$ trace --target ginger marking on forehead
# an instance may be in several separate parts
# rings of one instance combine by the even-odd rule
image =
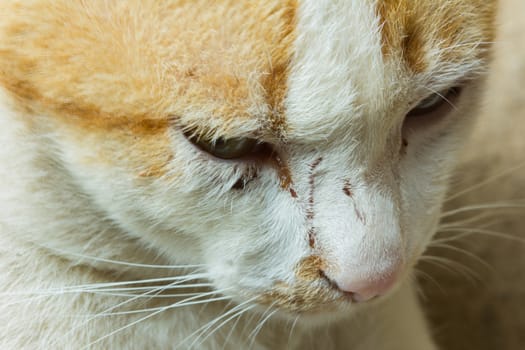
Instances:
[[[169,125],[169,119],[160,117],[158,118],[140,114],[125,113],[125,112],[113,114],[109,114],[99,107],[94,105],[81,103],[83,101],[67,102],[51,99],[44,95],[29,82],[21,80],[12,81],[2,73],[0,73],[0,83],[15,97],[22,100],[30,113],[39,114],[43,114],[59,118],[66,125],[72,125],[79,126],[85,131],[119,131],[126,132],[137,135],[151,135],[164,133]]]
[[[412,72],[421,73],[431,68],[437,63],[432,61],[436,59],[449,62],[461,62],[485,57],[489,51],[485,43],[492,41],[494,36],[494,21],[497,5],[495,0],[473,0],[469,1],[453,0],[447,2],[431,0],[423,0],[416,2],[409,0],[380,0],[377,6],[377,11],[380,23],[383,56],[390,58],[401,58]],[[436,56],[432,59],[428,56],[430,47]]]
[[[284,3],[281,13],[281,19],[283,23],[281,31],[281,41],[285,44],[280,44],[278,49],[271,49],[271,54],[269,58],[270,71],[262,78],[262,85],[266,93],[266,99],[270,110],[268,119],[270,131],[275,135],[282,138],[285,135],[287,128],[284,103],[288,88],[287,86],[289,74],[291,58],[293,54],[292,47],[295,40],[295,30],[297,22],[296,16],[298,5],[297,0],[289,0]]]
[[[421,25],[419,15],[413,8],[417,6],[408,0],[381,0],[378,5],[378,14],[380,18],[382,41],[382,51],[384,56],[396,56],[400,55],[407,66],[415,73],[422,73],[427,67],[427,63],[425,60],[425,40],[423,36],[424,30]]]
[[[236,120],[255,119],[274,134],[283,138],[287,128],[284,107],[289,69],[295,38],[297,0],[233,2],[186,1],[176,0],[166,4],[157,2],[130,2],[123,7],[117,2],[89,2],[80,6],[75,2],[60,1],[50,9],[48,0],[34,3],[0,2],[0,13],[15,13],[0,31],[0,61],[2,86],[25,80],[34,86],[55,106],[65,102],[85,107],[94,106],[110,115],[152,115],[160,117],[174,113],[181,114],[199,126],[202,116],[221,120],[215,124],[221,133],[227,133]],[[34,99],[29,90],[19,86],[18,97]],[[113,19],[118,20],[118,30]]]

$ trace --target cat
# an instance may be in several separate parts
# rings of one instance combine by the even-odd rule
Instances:
[[[412,270],[436,230],[449,178],[455,166],[457,155],[474,121],[493,41],[496,0],[275,1],[34,0],[5,0],[0,3],[0,178],[0,260],[1,266],[0,349],[401,349],[436,350],[416,296]]]

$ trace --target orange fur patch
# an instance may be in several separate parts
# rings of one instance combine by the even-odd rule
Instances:
[[[420,73],[426,70],[428,65],[427,58],[428,50],[437,48],[443,50],[441,59],[453,62],[459,62],[466,58],[477,57],[468,53],[472,51],[479,55],[486,55],[486,45],[481,44],[491,42],[494,37],[494,23],[496,11],[496,0],[477,0],[467,1],[457,0],[445,1],[425,0],[415,2],[411,0],[383,0],[378,2],[377,8],[381,26],[383,53],[384,57],[400,57],[411,71],[415,73]]]
[[[337,301],[345,299],[338,291],[331,286],[326,284],[321,271],[326,268],[326,262],[320,256],[312,255],[301,260],[298,264],[295,270],[297,281],[292,285],[282,282],[275,284],[271,290],[263,294],[258,300],[259,303],[278,307],[293,312],[313,312],[322,310],[326,311],[332,307],[335,307]]]
[[[266,122],[276,131],[283,129],[283,105],[295,23],[296,1],[202,1],[97,1],[85,2],[64,0],[52,1],[11,1],[0,4],[0,12],[9,15],[0,28],[0,83],[23,100],[39,103],[51,114],[90,113],[79,117],[94,120],[101,127],[111,127],[114,117],[162,119],[205,111],[206,115],[200,119],[216,119],[215,125],[224,125],[225,129],[235,118],[267,118]],[[255,115],[254,111],[266,108],[270,111],[265,115]]]
[[[325,287],[318,287],[304,283],[300,283],[294,286],[289,286],[280,284],[270,291],[261,295],[257,300],[258,304],[269,305],[283,309],[292,312],[298,313],[303,312],[328,311],[336,306],[335,302],[341,299],[341,296]]]
[[[324,260],[320,257],[315,255],[311,255],[303,259],[299,264],[296,270],[296,275],[300,280],[307,281],[313,281],[321,278],[321,271],[326,268],[326,264]]]
[[[168,131],[174,121],[180,125],[194,127],[199,133],[227,137],[239,136],[239,126],[244,126],[248,118],[267,131],[252,130],[260,135],[269,134],[278,137],[286,131],[283,102],[287,89],[286,85],[295,27],[296,0],[244,1],[225,0],[212,2],[203,0],[137,1],[14,0],[0,3],[0,13],[5,14],[0,24],[0,83],[28,113],[49,116],[60,125],[81,136],[86,133],[95,134],[104,144],[110,136],[114,143],[120,142],[121,153],[105,157],[126,158],[125,149],[141,149],[140,144],[144,142],[144,148],[129,155],[138,157],[133,164],[144,164],[139,172],[143,177],[161,173],[171,155]],[[157,140],[147,140],[156,135]],[[148,145],[158,147],[153,151]]]

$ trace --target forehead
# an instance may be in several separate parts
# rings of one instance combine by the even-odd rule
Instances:
[[[401,72],[407,77],[417,74],[435,74],[444,61],[458,65],[477,58],[479,51],[472,43],[490,41],[494,8],[493,1],[479,0],[463,1],[359,0],[337,1],[322,0],[176,1],[133,0],[127,1],[13,0],[0,3],[0,11],[8,16],[0,25],[0,82],[9,90],[48,114],[76,116],[75,120],[99,128],[123,127],[128,123],[146,126],[169,124],[150,122],[172,119],[226,135],[265,130],[269,133],[305,135],[313,130],[321,135],[327,124],[330,128],[366,101],[380,101],[385,86]]]
[[[493,1],[380,0],[376,1],[303,1],[299,9],[295,60],[289,82],[289,97],[287,113],[289,123],[300,135],[321,140],[337,129],[344,130],[358,124],[360,114],[367,114],[368,122],[377,119],[377,125],[389,123],[399,99],[405,99],[404,103],[420,98],[421,90],[428,95],[429,91],[447,88],[451,84],[458,84],[485,64],[488,44],[492,39],[493,21],[495,6]]]
[[[381,30],[383,55],[396,55],[402,58],[409,69],[415,72],[421,72],[428,68],[428,56],[430,50],[445,50],[442,59],[460,61],[472,47],[462,49],[454,46],[460,44],[466,45],[486,42],[492,40],[494,35],[494,27],[493,22],[496,9],[495,1],[489,0],[450,0],[446,1],[422,0],[415,2],[411,0],[380,0],[377,5],[377,11],[382,23]]]

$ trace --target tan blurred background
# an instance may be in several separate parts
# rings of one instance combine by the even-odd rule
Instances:
[[[469,205],[502,202],[522,203],[522,208],[485,210],[489,217],[473,222],[460,224],[461,227],[495,231],[521,238],[524,242],[476,233],[455,242],[445,242],[468,252],[462,253],[453,248],[442,247],[430,250],[429,254],[440,258],[421,264],[420,269],[431,275],[434,281],[427,277],[422,277],[424,304],[431,319],[435,335],[443,350],[525,350],[525,166],[449,202],[445,211]],[[495,59],[489,80],[488,89],[482,114],[475,132],[465,152],[451,195],[521,164],[525,164],[525,0],[502,0],[499,21],[500,32],[497,39]],[[484,211],[471,211],[464,215],[450,218],[455,221],[474,216]],[[471,282],[467,275],[472,274],[463,267],[473,270],[478,282]],[[469,256],[471,252],[480,257],[489,267]],[[453,237],[454,233],[448,232],[437,237],[442,238]],[[441,258],[449,259],[455,262],[444,262]]]

